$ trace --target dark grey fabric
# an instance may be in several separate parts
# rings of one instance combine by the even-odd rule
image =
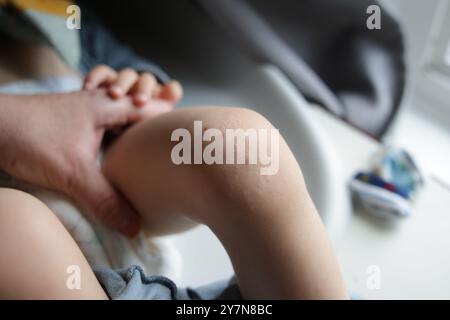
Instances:
[[[81,51],[81,58],[79,62],[79,68],[82,73],[86,73],[98,64],[106,64],[113,68],[118,70],[129,67],[142,72],[147,71],[153,73],[161,83],[169,82],[170,78],[158,65],[138,55],[125,44],[120,42],[108,29],[103,26],[101,22],[87,5],[80,3],[81,9],[82,28],[79,31]],[[7,41],[9,38],[23,42],[43,44],[54,46],[48,38],[48,35],[41,31],[41,27],[31,20],[13,5],[8,4],[0,6],[0,41]],[[68,30],[54,30],[54,32],[61,33]]]
[[[169,81],[170,77],[157,65],[147,59],[143,58],[138,55],[125,44],[120,42],[108,29],[103,26],[101,22],[92,11],[90,7],[81,1],[80,4],[82,15],[82,27],[80,30],[80,39],[82,50],[82,54],[80,64],[80,72],[86,73],[98,64],[105,64],[115,69],[119,70],[125,68],[132,68],[141,71],[148,71],[154,74],[160,82],[164,83]]]
[[[150,276],[146,275],[141,267],[137,266],[130,266],[129,268],[114,270],[107,268],[98,268],[94,269],[97,278],[110,298],[114,300],[231,300],[242,299],[239,289],[234,277],[230,280],[220,281],[194,289],[192,288],[177,288],[176,284],[168,278],[161,276]]]
[[[8,39],[12,39],[30,43],[45,44],[49,44],[48,40],[38,27],[35,25],[26,17],[13,5],[9,3],[5,3],[0,6],[0,41],[4,41]]]
[[[280,0],[274,1],[246,0],[196,0],[214,20],[240,44],[257,59],[277,65],[307,98],[323,106],[333,113],[378,139],[384,134],[399,107],[405,91],[406,81],[405,37],[400,24],[378,1],[360,0]],[[366,27],[367,7],[373,4],[379,5],[381,9],[381,30],[370,30]]]

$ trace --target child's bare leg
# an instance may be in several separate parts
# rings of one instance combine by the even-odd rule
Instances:
[[[253,111],[236,108],[191,108],[174,111],[131,127],[105,154],[104,170],[111,180],[128,198],[141,214],[152,230],[169,231],[180,213],[192,219],[207,224],[220,239],[231,258],[244,298],[347,298],[347,293],[335,257],[320,220],[306,189],[300,168],[285,142],[280,140],[280,165],[278,174],[270,176],[260,176],[259,165],[174,165],[171,160],[171,149],[176,143],[170,141],[172,131],[178,128],[185,128],[193,132],[193,120],[202,120],[204,128],[217,128],[223,132],[226,128],[273,128],[267,120]]]
[[[0,299],[108,299],[77,245],[53,213],[41,202],[27,193],[11,189],[0,188]],[[67,269],[71,265],[80,266],[80,289],[68,289],[67,282],[69,275]]]

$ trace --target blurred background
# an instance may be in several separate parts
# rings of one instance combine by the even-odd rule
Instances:
[[[308,187],[333,241],[350,291],[356,297],[386,299],[396,298],[405,299],[450,298],[450,119],[450,0],[322,1],[223,1],[219,0],[195,1],[138,1],[85,2],[119,38],[129,44],[142,55],[158,63],[172,77],[181,81],[186,91],[181,108],[193,105],[237,105],[255,109],[267,116],[282,133],[302,166]],[[170,237],[180,249],[183,257],[183,274],[180,284],[199,285],[233,274],[226,254],[217,239],[205,228],[201,227],[185,234]],[[373,201],[373,184],[366,190],[348,188],[358,172],[386,172],[386,155],[391,163],[390,171],[403,168],[402,175],[391,174],[393,188],[401,185],[400,179],[420,176],[419,188],[414,185],[414,197],[395,197],[383,192],[383,201],[371,212],[354,197]],[[379,7],[380,29],[368,27],[368,19],[377,12],[367,10],[372,4]],[[400,217],[396,210],[383,210],[382,204],[397,209],[395,205],[407,206],[406,217]],[[376,163],[373,157],[387,146],[394,148],[394,155],[383,153]],[[404,164],[405,158],[398,150],[406,151],[416,164],[412,168]]]

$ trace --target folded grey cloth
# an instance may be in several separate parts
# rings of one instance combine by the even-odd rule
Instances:
[[[114,300],[233,300],[242,299],[242,297],[235,277],[226,280],[220,281],[197,288],[177,288],[176,284],[168,278],[160,276],[150,276],[146,275],[142,268],[133,264],[128,268],[118,270],[114,270],[109,268],[95,268],[94,271],[98,280],[110,298]]]

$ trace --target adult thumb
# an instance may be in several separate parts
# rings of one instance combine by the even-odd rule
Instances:
[[[140,231],[140,217],[125,198],[116,190],[111,185],[103,175],[95,164],[92,168],[88,168],[86,172],[82,176],[82,180],[76,183],[72,191],[73,195],[80,204],[87,209],[92,216],[97,219],[128,237],[133,237]]]
[[[160,114],[172,111],[174,107],[173,104],[161,100],[153,99],[149,101],[144,105],[140,107],[134,106],[132,99],[128,97],[125,97],[121,99],[113,101],[109,101],[109,103],[99,104],[96,110],[96,124],[102,128],[106,127],[107,128],[115,127],[138,122],[145,119],[152,118]]]

